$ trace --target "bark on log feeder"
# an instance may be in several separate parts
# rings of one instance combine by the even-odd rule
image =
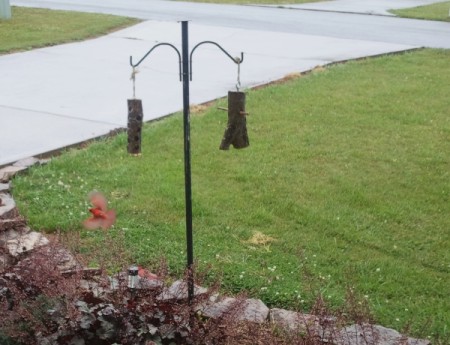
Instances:
[[[139,99],[132,99],[128,101],[128,131],[127,129],[128,137],[128,145],[127,147],[128,153],[138,155],[141,153],[141,137],[143,118],[143,112],[142,101]]]
[[[228,91],[228,122],[220,147],[221,150],[228,150],[230,145],[237,149],[244,148],[249,146],[249,140],[246,125],[246,115],[249,115],[245,110],[245,93],[238,91]]]

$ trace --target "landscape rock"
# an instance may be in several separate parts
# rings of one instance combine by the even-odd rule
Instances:
[[[153,290],[155,289],[162,288],[164,284],[164,282],[158,279],[151,279],[143,277],[138,277],[138,282],[136,288],[139,289],[146,289]]]
[[[101,286],[98,282],[91,280],[82,279],[81,281],[80,279],[80,288],[87,291],[90,291],[94,297],[100,297],[104,296],[107,292],[111,292]]]
[[[215,302],[209,304],[204,308],[201,311],[203,315],[209,318],[217,318],[224,317],[225,315],[234,317],[232,318],[239,321],[248,321],[260,323],[266,321],[269,313],[269,309],[260,299],[240,299],[228,297],[225,297]]]
[[[0,250],[0,273],[4,271],[11,266],[14,262],[14,261],[10,255]]]
[[[9,219],[14,218],[19,216],[19,213],[16,207],[16,205],[14,199],[9,194],[5,193],[0,193],[0,198],[2,202],[0,206],[0,219]]]
[[[19,172],[24,170],[28,168],[25,167],[13,166],[7,166],[0,169],[0,183],[4,183],[9,182],[12,177]]]
[[[9,250],[9,254],[15,257],[25,252],[30,251],[38,247],[46,245],[49,243],[49,240],[41,234],[37,232],[30,232],[20,236],[11,240],[7,241],[6,245],[8,250]]]
[[[206,317],[216,319],[222,317],[227,313],[231,313],[238,309],[241,301],[235,298],[229,297],[223,297],[212,303],[208,303],[207,305],[200,309],[201,313]]]
[[[20,236],[21,232],[17,231],[14,229],[9,229],[0,233],[0,247],[5,247],[7,242],[11,240],[15,239]]]
[[[162,293],[156,298],[159,300],[172,300],[174,299],[179,300],[188,299],[188,283],[181,280],[177,280],[168,288],[164,289]],[[207,293],[208,291],[207,289],[196,285],[194,285],[194,296],[196,296]]]
[[[311,336],[315,336],[325,341],[331,338],[335,330],[335,318],[331,317],[321,317],[314,315],[296,312],[283,309],[274,308],[270,310],[269,316],[272,323],[280,327],[289,331],[294,331],[300,333],[307,334]]]
[[[0,183],[0,192],[8,192],[10,189],[10,183]]]
[[[360,325],[356,324],[343,328],[333,339],[333,343],[336,345],[365,345],[369,344],[374,345],[396,345],[400,344],[405,345],[429,345],[432,343],[428,340],[416,339],[403,336],[395,330],[376,325],[364,324]]]
[[[78,269],[82,269],[82,267],[75,258],[70,251],[64,248],[58,248],[57,250],[50,248],[48,248],[49,254],[51,250],[52,257],[53,256],[58,268],[62,273],[70,271],[75,271]]]
[[[29,158],[25,158],[18,161],[13,164],[14,167],[22,167],[27,168],[36,164],[39,163],[39,159],[38,159],[34,157],[27,157]]]
[[[249,321],[261,323],[267,320],[269,312],[269,308],[259,299],[248,299],[244,301],[244,308],[242,312],[238,316],[238,320],[243,321]]]
[[[18,230],[26,227],[26,222],[24,218],[20,216],[10,219],[0,219],[0,233],[12,229]]]

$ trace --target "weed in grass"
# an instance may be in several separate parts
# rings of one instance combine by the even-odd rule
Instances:
[[[247,92],[247,107],[252,113],[247,124],[253,145],[245,150],[222,152],[216,149],[226,121],[214,107],[191,119],[194,232],[194,251],[200,265],[211,266],[210,280],[221,275],[223,291],[238,292],[244,289],[252,296],[261,297],[269,306],[288,307],[301,302],[306,310],[312,307],[318,291],[327,302],[337,307],[343,305],[350,275],[354,290],[366,297],[377,322],[385,326],[400,329],[408,324],[412,335],[429,336],[439,341],[449,337],[450,307],[448,298],[449,270],[450,187],[449,182],[450,123],[448,113],[449,50],[423,50],[400,55],[370,59],[339,65],[282,84]],[[126,135],[93,143],[88,149],[68,151],[46,166],[33,169],[14,180],[14,195],[21,211],[34,229],[80,231],[88,206],[83,200],[89,190],[103,190],[117,213],[117,222],[113,230],[123,234],[123,245],[136,263],[151,262],[162,255],[167,258],[170,274],[182,274],[185,263],[184,182],[183,167],[182,116],[178,114],[160,121],[148,124],[144,127],[141,158],[126,155]],[[100,233],[81,232],[86,254],[96,246],[95,240],[102,241]],[[275,240],[265,245],[253,245],[246,243],[257,231]],[[310,288],[305,271],[321,285]],[[421,334],[424,324],[428,324],[427,333]]]

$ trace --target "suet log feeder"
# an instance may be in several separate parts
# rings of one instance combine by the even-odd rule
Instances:
[[[245,110],[245,104],[246,96],[244,92],[236,91],[228,91],[228,122],[220,147],[221,150],[228,150],[230,145],[237,149],[244,148],[249,146],[249,141],[246,124],[246,115],[249,115]]]
[[[142,101],[139,99],[129,99],[128,102],[128,131],[127,129],[128,137],[128,144],[127,149],[129,154],[139,155],[141,152],[141,136],[143,120],[143,112]]]

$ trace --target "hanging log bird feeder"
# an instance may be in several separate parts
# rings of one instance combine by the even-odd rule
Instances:
[[[228,122],[220,147],[221,150],[228,150],[231,144],[234,148],[239,149],[244,148],[249,146],[249,141],[246,124],[246,115],[249,115],[245,110],[245,93],[240,91],[228,91],[228,109],[219,108],[223,110],[228,110]]]
[[[135,155],[141,154],[141,136],[143,120],[143,112],[142,101],[139,99],[128,99],[128,125],[127,129],[128,137],[128,144],[127,149],[128,153]]]

